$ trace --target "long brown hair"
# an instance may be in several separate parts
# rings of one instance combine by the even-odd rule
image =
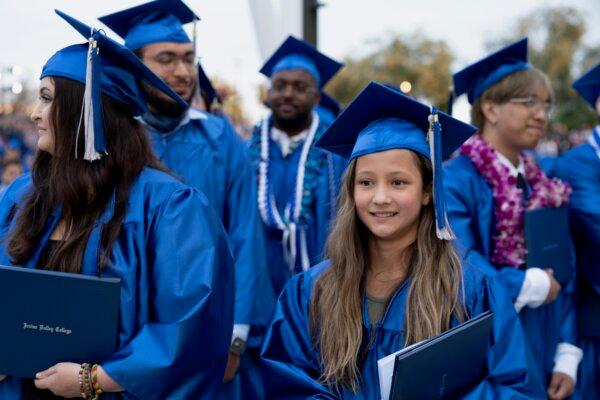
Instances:
[[[26,197],[22,209],[18,212],[16,225],[9,235],[8,250],[13,264],[22,264],[31,258],[38,245],[47,220],[53,209],[60,206],[66,229],[65,236],[48,262],[48,268],[68,272],[80,272],[87,241],[96,221],[103,213],[114,193],[116,201],[112,218],[102,229],[101,243],[105,250],[99,266],[99,271],[106,260],[112,245],[116,239],[126,212],[131,185],[145,166],[163,169],[153,154],[144,128],[132,116],[126,105],[103,94],[102,99],[103,115],[108,154],[93,162],[83,161],[83,125],[77,133],[84,90],[84,85],[68,79],[54,77],[54,94],[50,112],[50,121],[54,137],[54,155],[38,150],[36,154],[31,172],[33,187]]]
[[[362,297],[365,273],[369,264],[368,242],[370,233],[357,216],[353,195],[354,191],[356,158],[350,164],[345,173],[339,199],[339,209],[336,220],[326,243],[326,253],[332,264],[316,281],[310,308],[310,327],[314,344],[320,355],[322,366],[321,382],[337,387],[344,386],[355,392],[359,390],[360,370],[360,354],[363,349]],[[409,345],[436,335],[448,329],[453,316],[461,321],[465,318],[462,297],[462,271],[460,262],[450,242],[437,239],[433,203],[422,207],[416,240],[409,249],[410,259],[409,274],[411,278],[406,306],[405,330],[405,345]],[[425,190],[431,191],[432,169],[428,159],[413,153],[420,170]]]

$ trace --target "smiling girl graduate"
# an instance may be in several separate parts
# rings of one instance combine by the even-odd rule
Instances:
[[[512,305],[487,277],[471,266],[461,263],[450,241],[452,234],[444,213],[443,185],[440,172],[442,156],[450,154],[476,130],[472,127],[377,83],[370,83],[324,134],[317,144],[351,161],[342,183],[337,218],[326,245],[327,260],[290,280],[279,299],[273,319],[265,337],[262,352],[268,398],[279,399],[381,399],[377,361],[407,346],[436,335],[487,310],[494,311],[493,328],[485,361],[485,372],[480,382],[462,397],[475,399],[544,398],[543,389],[530,375],[524,336]]]
[[[551,272],[552,265],[537,265],[524,269],[527,258],[523,224],[525,211],[547,207],[558,207],[568,204],[571,187],[557,179],[549,179],[524,151],[533,150],[546,131],[552,98],[552,91],[546,76],[527,62],[527,39],[523,39],[454,74],[454,88],[456,96],[466,93],[472,106],[471,119],[480,131],[460,147],[460,155],[445,165],[446,198],[450,222],[468,261],[481,267],[485,273],[496,278],[502,285],[519,313],[536,365],[535,370],[548,388],[548,395],[553,399],[563,399],[572,392],[582,354],[581,350],[575,346],[575,320],[572,298],[574,277],[561,288]],[[568,234],[564,241],[571,240]]]
[[[76,397],[111,399],[214,399],[221,385],[229,348],[233,317],[233,262],[223,227],[203,193],[186,186],[165,172],[153,154],[145,132],[135,117],[147,110],[141,81],[160,90],[183,106],[184,102],[131,52],[99,32],[57,11],[71,25],[90,42],[61,49],[49,59],[42,71],[38,104],[31,115],[39,129],[38,149],[31,172],[8,187],[0,200],[0,264],[120,279],[117,350],[103,360],[90,360],[84,365],[65,360],[36,374],[34,381],[9,376],[0,383],[0,400]],[[85,314],[87,305],[94,298],[74,298]]]

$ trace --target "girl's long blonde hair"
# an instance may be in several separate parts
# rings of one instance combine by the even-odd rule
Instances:
[[[326,243],[326,254],[332,264],[316,281],[310,308],[310,327],[315,347],[319,350],[322,366],[321,382],[337,388],[345,387],[355,392],[359,390],[361,354],[363,346],[362,298],[365,273],[369,264],[368,243],[370,232],[358,218],[353,195],[354,191],[356,159],[348,166],[341,188],[337,218]],[[433,203],[422,207],[416,240],[410,248],[409,274],[411,278],[406,306],[405,330],[405,346],[434,336],[448,329],[453,315],[460,321],[465,320],[462,297],[462,275],[461,264],[450,242],[437,239]],[[431,191],[432,171],[430,161],[413,152],[421,173],[424,190]]]

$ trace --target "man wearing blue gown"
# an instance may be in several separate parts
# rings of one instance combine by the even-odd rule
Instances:
[[[600,125],[597,124],[587,142],[571,150],[556,160],[550,173],[569,182],[573,189],[569,206],[571,230],[574,240],[577,259],[578,284],[577,291],[578,297],[576,306],[578,325],[578,342],[584,353],[579,380],[574,397],[582,399],[600,399]],[[600,115],[600,63],[575,82],[573,86],[592,108]]]
[[[493,260],[498,251],[498,237],[514,238],[516,232],[508,230],[497,232],[497,208],[500,201],[495,198],[495,191],[464,146],[461,154],[444,164],[448,213],[451,225],[467,260],[500,282],[518,311],[541,381],[553,392],[571,386],[576,382],[578,365],[583,353],[575,344],[575,313],[573,301],[574,283],[573,277],[565,283],[553,300],[551,287],[553,279],[544,269],[552,266],[523,269],[521,263],[499,262]],[[486,100],[490,105],[517,107],[520,112],[527,111],[528,114],[511,114],[516,116],[527,115],[529,125],[542,126],[547,117],[547,110],[540,107],[544,100],[537,97],[537,91],[549,96],[549,89],[543,88],[544,77],[527,62],[527,40],[523,39],[473,64],[454,75],[454,87],[457,96],[466,92],[471,105],[481,104],[484,95],[519,88],[525,95],[503,94],[505,101]],[[518,136],[506,127],[510,121],[501,126],[496,113],[494,121],[475,122],[481,131],[472,137],[485,144],[484,133],[492,132],[507,143],[503,151],[518,149],[518,166],[495,147],[496,159],[482,164],[500,165],[508,175],[504,191],[517,187],[517,201],[521,201],[524,208],[534,194],[533,184],[525,179],[528,166],[522,152],[527,148],[525,144],[531,135],[519,126]],[[485,153],[481,151],[477,157],[482,160]],[[509,218],[517,221],[522,215]],[[500,131],[499,125],[508,131]],[[512,85],[503,85],[508,80]],[[562,186],[561,182],[550,182]],[[486,148],[494,148],[486,143]]]
[[[149,111],[143,116],[154,150],[161,161],[185,183],[204,192],[225,226],[230,242],[235,261],[236,292],[235,297],[235,311],[231,353],[225,376],[226,383],[233,379],[250,336],[250,327],[265,326],[275,303],[267,272],[264,253],[264,241],[255,205],[256,189],[245,145],[225,118],[218,117],[191,107],[183,112],[173,107],[173,103],[159,93],[149,90]],[[190,104],[195,95],[198,82],[195,48],[181,25],[199,19],[181,0],[157,0],[98,18],[125,39],[125,46],[136,53],[147,66],[167,83],[178,94]]]
[[[339,182],[346,163],[340,158],[313,146],[315,142],[327,127],[320,118],[316,108],[319,103],[321,88],[341,69],[341,64],[327,57],[307,43],[290,36],[283,43],[262,67],[261,72],[271,80],[266,101],[272,113],[256,126],[249,143],[251,156],[258,182],[258,206],[265,231],[270,274],[275,293],[279,293],[289,278],[295,273],[303,271],[322,260],[324,245],[335,208]]]

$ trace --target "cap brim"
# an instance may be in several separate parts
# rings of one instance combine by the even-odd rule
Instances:
[[[314,63],[320,75],[320,86],[323,87],[340,69],[343,65],[320,52],[313,46],[290,35],[284,42],[266,62],[260,70],[262,74],[270,78],[273,70],[277,63],[286,56],[293,54],[301,54],[311,59]]]
[[[99,33],[98,38],[98,45],[100,48],[101,54],[108,53],[114,63],[132,74],[140,80],[151,86],[152,86],[166,94],[183,107],[188,107],[188,104],[178,95],[163,81],[157,76],[147,67],[143,63],[137,56],[128,49],[105,35],[104,33]],[[67,22],[87,40],[91,35],[93,28],[85,24],[55,8],[56,13]]]
[[[524,38],[491,54],[479,61],[467,67],[453,75],[453,90],[456,97],[468,92],[473,85],[480,77],[492,71],[502,65],[503,61],[508,60],[519,60],[527,63],[528,53],[528,38]]]
[[[385,118],[399,118],[410,122],[416,126],[426,135],[429,128],[429,122],[430,108],[423,104],[397,91],[375,82],[371,82],[339,116],[315,144],[320,147],[348,159],[351,155],[360,132],[373,122]],[[442,129],[442,155],[445,160],[476,131],[475,127],[458,120],[440,111],[438,115]]]
[[[191,23],[194,19],[201,20],[186,4],[179,0],[156,0],[107,15],[97,18],[121,37],[125,37],[131,28],[133,23],[138,20],[140,16],[148,15],[154,12],[162,12],[175,16],[182,24]]]
[[[578,92],[580,96],[584,99],[594,108],[596,104],[597,100],[600,96],[600,64],[596,65],[596,66],[586,73],[573,83],[573,88]]]

